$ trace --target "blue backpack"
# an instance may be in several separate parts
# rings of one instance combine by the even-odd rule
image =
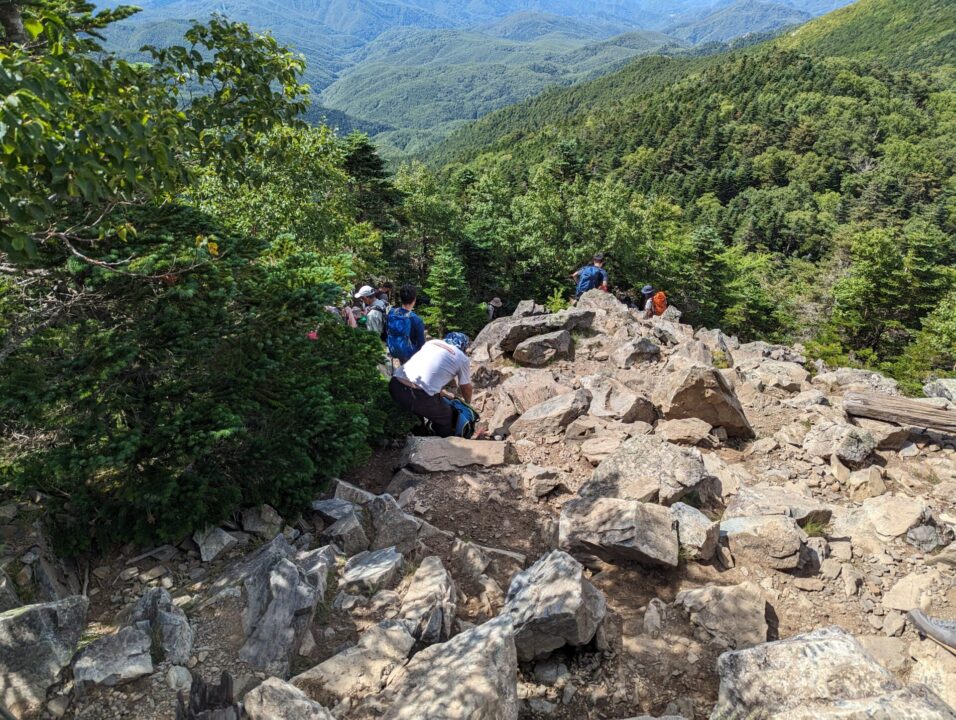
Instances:
[[[469,405],[463,401],[458,399],[451,400],[443,396],[442,401],[449,405],[451,405],[455,413],[456,422],[455,431],[455,437],[461,437],[469,440],[473,435],[475,431],[477,423],[480,419],[479,414]]]
[[[591,290],[600,287],[604,281],[604,271],[593,265],[589,265],[581,270],[580,276],[576,290],[576,296],[578,297]]]
[[[414,353],[410,339],[411,327],[410,311],[403,308],[395,308],[388,314],[386,326],[387,346],[389,354],[403,363],[407,362]]]

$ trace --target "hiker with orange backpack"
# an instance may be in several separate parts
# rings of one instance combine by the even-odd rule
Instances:
[[[653,286],[649,284],[644,286],[641,292],[644,300],[643,312],[646,319],[663,315],[667,308],[668,304],[666,295],[663,291],[655,290]]]

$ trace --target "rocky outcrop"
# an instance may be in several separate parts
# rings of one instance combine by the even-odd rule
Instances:
[[[299,649],[318,602],[325,595],[328,574],[335,564],[335,553],[329,547],[302,554],[292,546],[282,534],[228,570],[213,584],[211,597],[202,606],[211,606],[224,597],[238,596],[242,606],[241,621],[244,640],[238,652],[240,658],[251,665],[281,677],[287,677],[292,657]]]
[[[587,309],[570,309],[552,314],[500,318],[490,323],[476,336],[472,345],[472,357],[478,361],[490,361],[512,352],[523,342],[531,338],[557,332],[589,329],[594,320],[595,311]]]
[[[629,561],[650,565],[676,567],[678,563],[679,547],[676,519],[667,508],[657,505],[614,498],[582,498],[568,503],[563,507],[559,525],[559,545],[573,554],[598,557],[610,562]]]
[[[744,517],[720,521],[720,531],[734,557],[743,558],[758,565],[779,570],[792,570],[800,565],[802,549],[807,537],[792,518],[779,515],[758,517]]]
[[[310,699],[333,706],[347,699],[358,699],[381,690],[390,674],[404,663],[415,643],[415,639],[408,631],[408,627],[404,622],[386,621],[364,632],[356,645],[348,648],[291,680],[292,685],[302,690]]]
[[[611,378],[601,375],[587,376],[581,380],[582,386],[592,394],[588,413],[596,418],[624,423],[642,422],[653,423],[657,416],[656,409],[651,401],[645,396],[633,391],[623,384]]]
[[[699,418],[714,427],[723,427],[730,437],[754,438],[754,431],[735,393],[721,374],[713,368],[693,366],[675,372],[658,388],[657,400],[665,419]]]
[[[541,436],[559,434],[574,420],[587,412],[591,399],[591,393],[582,389],[570,394],[560,395],[531,408],[521,415],[511,426],[511,432],[515,434],[536,435]]]
[[[708,478],[699,450],[675,446],[656,436],[636,436],[626,441],[595,469],[591,479],[580,489],[579,494],[584,497],[608,497],[645,502],[659,502],[663,504],[670,504],[679,500],[689,493],[700,488]]]
[[[344,566],[341,583],[341,588],[347,592],[373,594],[381,589],[393,588],[400,581],[404,566],[404,558],[393,546],[382,550],[364,552],[351,558]]]
[[[877,446],[876,440],[863,429],[847,423],[837,423],[824,420],[813,426],[806,435],[803,445],[804,450],[810,455],[827,459],[835,456],[848,467],[855,468],[865,464]]]
[[[518,344],[513,353],[514,360],[520,364],[533,367],[543,367],[554,360],[570,358],[573,346],[571,334],[566,330],[561,330],[556,332],[532,337]]]
[[[676,521],[679,544],[680,549],[688,559],[703,561],[709,561],[715,554],[720,534],[720,523],[713,521],[698,509],[682,503],[675,503],[670,509],[672,515]]]
[[[414,574],[401,606],[401,617],[409,622],[413,626],[412,634],[416,639],[426,644],[432,644],[445,641],[451,636],[452,625],[456,612],[456,590],[452,577],[444,567],[439,557],[433,556],[424,559]]]
[[[418,653],[404,668],[393,674],[384,692],[373,701],[385,720],[418,720],[425,718],[518,720],[517,661],[513,629],[509,615],[504,615],[457,635],[446,643],[431,646]]]
[[[546,656],[563,645],[580,646],[590,642],[606,612],[606,598],[584,576],[583,567],[570,555],[556,550],[545,556],[531,567],[515,576],[509,588],[502,614],[510,617],[514,630],[514,639],[519,661],[527,661]]]
[[[713,586],[680,592],[677,596],[675,605],[687,611],[692,622],[710,635],[714,641],[725,648],[744,649],[767,642],[768,625],[766,621],[766,603],[761,594],[758,586],[750,582],[745,582],[739,585],[723,587]]]
[[[334,720],[334,716],[326,709],[319,704],[311,700],[300,690],[291,684],[276,678],[269,678],[244,696],[243,705],[248,720]]]
[[[24,606],[0,614],[0,703],[17,716],[28,715],[41,707],[46,700],[48,688],[58,680],[62,669],[70,663],[85,627],[88,601],[85,597],[76,596],[55,602]]]
[[[727,717],[763,717],[812,718],[816,720],[842,720],[846,718],[919,718],[923,720],[953,720],[956,715],[939,697],[923,686],[904,687],[892,674],[877,663],[854,638],[840,628],[833,627],[748,649],[726,653],[717,661],[720,684],[718,703],[711,716],[712,720]]]
[[[88,645],[77,655],[72,664],[73,678],[80,690],[92,685],[114,686],[135,680],[153,673],[153,665],[151,657],[151,640],[148,634],[136,626],[128,626],[121,629],[116,633],[99,638]]]
[[[162,588],[152,588],[146,591],[124,619],[127,624],[134,625],[147,633],[151,640],[151,655],[159,661],[167,661],[176,665],[185,665],[191,654],[194,635],[193,630],[183,610],[174,604],[169,592]]]

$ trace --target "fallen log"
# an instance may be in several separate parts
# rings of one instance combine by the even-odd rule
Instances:
[[[888,395],[849,393],[843,398],[843,408],[848,415],[921,428],[956,434],[956,411],[939,409],[920,401]]]

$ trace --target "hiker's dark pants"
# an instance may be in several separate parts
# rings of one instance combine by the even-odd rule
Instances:
[[[430,421],[435,434],[441,437],[448,437],[455,434],[455,421],[453,408],[438,396],[431,396],[422,390],[406,385],[394,377],[390,380],[389,389],[390,395],[395,403],[415,415]]]

